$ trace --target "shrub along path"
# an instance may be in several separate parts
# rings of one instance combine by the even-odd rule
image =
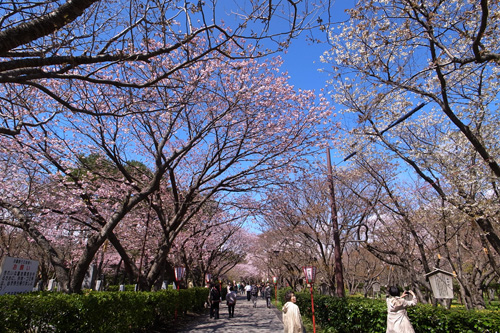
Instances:
[[[283,325],[281,321],[281,311],[275,308],[274,302],[272,308],[267,308],[265,299],[259,297],[257,303],[257,307],[254,309],[252,301],[247,301],[246,296],[238,295],[234,314],[234,318],[229,318],[227,306],[225,301],[222,302],[220,308],[220,315],[219,319],[214,319],[209,317],[209,311],[195,319],[186,323],[180,323],[172,332],[186,333],[193,332],[220,332],[229,333],[258,332],[263,333],[268,332],[270,333],[283,332]],[[169,330],[163,332],[171,332]]]

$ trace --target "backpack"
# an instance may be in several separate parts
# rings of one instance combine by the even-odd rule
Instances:
[[[218,290],[218,289],[215,288],[211,290],[211,300],[217,302],[221,301],[220,300],[220,294]]]
[[[258,294],[258,288],[256,286],[252,286],[251,293],[253,296],[257,296]]]

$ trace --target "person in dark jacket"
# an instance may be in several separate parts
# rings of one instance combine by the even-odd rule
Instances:
[[[254,309],[257,305],[257,302],[259,290],[258,286],[255,284],[252,285],[251,293],[251,297],[253,304]]]
[[[266,301],[267,307],[270,308],[271,308],[271,295],[272,291],[271,287],[269,283],[267,283],[265,288],[264,290],[264,294]]]
[[[219,319],[219,307],[221,299],[220,291],[219,290],[215,284],[212,284],[212,286],[210,292],[210,318],[214,317],[215,319]]]

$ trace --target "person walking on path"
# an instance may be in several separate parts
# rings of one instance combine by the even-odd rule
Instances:
[[[189,316],[185,320],[181,320],[175,325],[170,325],[163,333],[244,333],[283,333],[281,306],[279,310],[274,307],[270,308],[262,306],[253,309],[253,303],[245,301],[247,295],[238,295],[235,309],[234,318],[227,317],[226,302],[220,304],[221,317],[217,320],[210,319],[209,315]]]
[[[399,289],[395,286],[391,286],[389,289],[389,296],[386,300],[387,306],[387,328],[386,333],[414,333],[414,330],[410,322],[409,318],[407,314],[406,308],[417,304],[417,300],[416,296],[412,290],[405,291],[401,297]],[[405,300],[404,296],[408,296],[408,292],[413,298],[409,301]]]
[[[286,302],[282,308],[283,316],[284,333],[303,333],[303,325],[302,320],[298,306],[296,304],[296,297],[293,291],[288,291],[285,295],[285,300]]]
[[[247,301],[250,301],[251,297],[251,292],[252,288],[251,284],[247,284],[245,287],[245,290],[247,294]]]
[[[230,290],[230,292],[226,294],[226,302],[228,307],[229,317],[230,318],[234,318],[234,311],[237,298],[236,292],[235,292],[233,287],[231,287]]]
[[[256,284],[253,284],[252,287],[251,292],[251,296],[254,309],[257,305],[257,301],[258,297],[259,289]]]
[[[265,288],[264,293],[266,301],[267,307],[270,308],[271,308],[271,291],[272,293],[271,287],[269,283],[267,283]]]
[[[210,318],[214,317],[215,319],[219,319],[219,307],[221,299],[220,292],[215,284],[212,284],[212,287],[210,293],[210,306],[211,304],[210,311]]]

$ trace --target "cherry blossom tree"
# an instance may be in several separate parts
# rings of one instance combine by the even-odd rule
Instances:
[[[344,260],[343,260],[345,269],[344,272],[347,288],[352,295],[362,289],[364,297],[373,296],[372,289],[374,284],[384,282],[386,267],[383,262],[379,260],[362,246],[356,246],[344,254]]]
[[[0,134],[17,135],[26,127],[38,126],[52,121],[62,112],[82,113],[90,116],[119,115],[130,115],[132,111],[128,108],[109,110],[105,108],[97,110],[89,104],[79,103],[67,90],[74,86],[84,87],[88,98],[105,90],[119,87],[140,89],[153,86],[162,80],[191,65],[215,56],[222,56],[235,59],[262,57],[285,49],[294,37],[312,26],[322,7],[321,0],[317,5],[311,1],[255,1],[247,2],[210,0],[194,2],[162,0],[122,0],[116,1],[96,0],[19,1],[10,0],[0,3],[0,68],[1,120]],[[176,57],[146,76],[131,75],[127,68],[138,66],[146,66],[175,53]],[[37,91],[39,100],[52,100],[56,107],[47,109],[43,103],[25,105],[14,102],[17,94],[33,93]],[[204,47],[195,49],[190,47],[202,36],[205,40]],[[253,46],[249,48],[244,41],[251,41]],[[67,87],[59,89],[62,84]]]
[[[421,199],[424,203],[426,200],[428,209],[418,211],[416,217],[421,221],[420,228],[425,230],[430,247],[428,256],[435,263],[435,267],[442,267],[455,273],[459,287],[458,294],[462,303],[469,309],[485,309],[485,303],[483,292],[492,280],[498,279],[498,272],[495,268],[495,260],[491,260],[487,242],[484,236],[477,238],[476,233],[476,227],[468,216],[459,210],[451,209],[444,204],[439,204],[442,208],[435,204],[439,200],[431,200],[427,197]]]
[[[306,174],[295,180],[293,184],[269,194],[266,201],[268,204],[263,207],[262,211],[264,223],[267,231],[271,232],[279,245],[277,249],[281,250],[285,248],[292,253],[296,253],[292,257],[300,262],[295,266],[299,268],[313,263],[318,266],[318,276],[332,291],[336,290],[335,258],[334,254],[335,246],[333,234],[334,228],[331,222],[331,214],[329,185],[325,173]],[[354,194],[350,187],[344,186],[336,180],[339,186],[335,187],[337,201],[339,228],[341,243],[340,253],[348,253],[353,247],[350,243],[357,242],[360,235],[359,230],[363,228],[365,221],[370,214],[370,209],[366,209],[365,203]],[[352,185],[359,180],[354,173],[345,172],[340,176]]]
[[[345,107],[345,113],[357,115],[358,124],[354,126],[343,146],[347,155],[369,150],[387,160],[394,155],[405,163],[413,173],[427,182],[440,198],[468,215],[479,228],[478,239],[484,234],[493,251],[500,255],[500,240],[498,230],[498,180],[500,170],[497,159],[499,155],[497,98],[498,94],[498,60],[499,30],[497,17],[499,12],[498,2],[485,0],[476,2],[391,0],[380,2],[359,2],[356,7],[349,11],[350,19],[331,32],[332,49],[324,55],[323,60],[332,65],[332,96]],[[415,114],[409,112],[416,104],[426,105]]]
[[[3,137],[2,148],[5,156],[18,156],[23,162],[23,170],[7,169],[10,177],[23,178],[23,187],[10,182],[14,194],[1,205],[14,218],[10,224],[24,231],[51,254],[54,267],[59,267],[59,275],[68,277],[65,282],[67,291],[78,291],[89,266],[106,239],[120,254],[121,258],[130,257],[116,232],[133,232],[140,219],[159,225],[161,240],[154,249],[155,254],[144,283],[151,286],[158,280],[174,241],[187,222],[199,214],[206,205],[216,202],[223,207],[244,207],[248,203],[247,192],[257,193],[270,186],[288,181],[288,172],[307,162],[309,156],[320,147],[322,136],[316,127],[326,121],[330,113],[327,103],[309,91],[296,91],[287,82],[287,74],[279,72],[279,59],[258,63],[254,60],[229,60],[222,56],[204,62],[199,62],[181,70],[154,86],[138,90],[122,87],[95,88],[89,96],[88,84],[81,82],[57,85],[81,108],[94,109],[91,114],[77,112],[59,113],[51,122],[26,129],[13,137]],[[68,265],[51,240],[54,228],[58,229],[57,239],[74,238],[72,249],[80,249],[70,275]],[[42,99],[38,89],[25,90],[32,95],[16,95],[16,102],[26,106],[44,104],[47,109],[60,108],[53,100]],[[172,62],[167,56],[162,62],[152,62],[145,66],[129,67],[129,75],[135,77],[150,77]],[[97,167],[81,156],[100,156]],[[196,39],[193,52],[206,46],[204,39]],[[25,176],[31,169],[37,178],[27,183]],[[14,215],[15,207],[31,213]],[[137,275],[132,260],[124,260]],[[41,203],[39,193],[49,194]],[[123,117],[122,110],[127,110],[129,116]],[[54,199],[60,200],[55,210]]]
[[[240,234],[239,243],[243,247],[244,255],[243,260],[227,272],[226,275],[229,279],[240,281],[247,284],[252,283],[260,283],[261,279],[263,278],[261,262],[261,258],[259,255],[263,248],[260,245],[261,235],[248,231],[243,227]]]
[[[414,182],[397,176],[400,171],[399,166],[376,159],[377,154],[366,149],[357,154],[353,163],[364,176],[363,186],[354,186],[340,177],[336,179],[352,191],[366,207],[370,207],[371,213],[365,221],[368,238],[361,245],[383,263],[389,265],[391,275],[387,276],[387,283],[413,287],[423,300],[430,298],[431,290],[425,275],[435,267],[456,273],[461,297],[465,305],[470,308],[484,308],[484,301],[481,289],[499,274],[495,270],[496,260],[491,257],[485,235],[474,233],[475,227],[472,219],[465,213],[436,194],[433,188],[421,181]],[[347,276],[353,273],[352,269],[346,268]],[[446,307],[450,303],[442,302]]]
[[[214,205],[207,205],[198,216],[190,220],[181,233],[176,237],[169,256],[169,260],[173,265],[180,264],[186,267],[186,276],[192,280],[195,285],[205,285],[205,278],[206,274],[210,274],[215,278],[222,276],[243,260],[245,252],[244,253],[243,231],[240,226],[244,222],[245,217],[238,214],[236,210],[232,210],[234,213],[227,213],[226,210],[217,209]]]
[[[247,256],[247,261],[253,270],[252,275],[257,282],[271,280],[274,275],[278,278],[278,287],[283,287],[290,286],[295,290],[299,290],[304,287],[304,275],[302,267],[307,264],[315,263],[314,253],[310,247],[304,245],[303,239],[301,233],[296,233],[292,227],[288,226],[283,223],[279,226],[275,223],[272,227],[264,223],[263,232],[254,238],[250,252]]]
[[[235,90],[226,86],[242,67],[253,66],[252,62],[234,62],[234,73],[225,78],[222,71],[205,86],[202,81],[213,74],[213,62],[230,66],[231,60],[259,58],[284,49],[297,34],[310,27],[320,7],[310,2],[284,2],[219,3],[215,1],[192,3],[173,1],[135,1],[70,0],[51,2],[8,1],[0,3],[0,105],[2,152],[8,162],[1,179],[10,183],[3,188],[6,195],[0,203],[4,212],[2,222],[25,231],[48,255],[64,290],[78,291],[85,271],[106,238],[119,253],[128,270],[138,276],[140,270],[113,231],[120,222],[135,214],[128,224],[137,227],[141,218],[159,220],[166,243],[171,244],[184,224],[219,190],[241,191],[238,181],[243,178],[281,170],[292,158],[279,159],[278,149],[299,149],[297,133],[308,130],[309,122],[293,125],[298,131],[282,138],[286,143],[258,161],[257,157],[264,148],[253,131],[241,132],[263,124],[262,116],[245,125],[242,117],[234,116],[235,122],[229,119],[253,93],[264,100],[279,97],[257,91],[253,85],[239,96],[234,96]],[[86,155],[102,156],[101,160],[113,165],[99,170],[91,169],[81,177],[73,171],[90,167],[80,157]],[[237,163],[249,164],[250,170],[232,173],[231,177],[217,184],[218,177]],[[273,120],[267,125],[279,130],[302,117],[287,121]],[[132,162],[137,155],[148,169],[131,172]],[[246,138],[257,145],[242,154],[231,157],[232,151],[241,152]],[[240,133],[242,141],[224,140],[224,133]],[[188,177],[178,171],[185,168],[198,176],[191,184]],[[255,183],[247,188],[265,186],[260,177],[253,177]],[[194,151],[210,153],[197,159],[187,154]],[[198,188],[209,183],[213,186],[205,196]],[[217,84],[228,88],[227,92],[220,90],[209,94]],[[165,245],[160,256],[163,262],[170,245]],[[230,91],[233,95],[224,106],[220,103]],[[219,159],[218,163],[205,163],[204,157]],[[69,268],[70,258],[79,258],[79,263]],[[194,201],[200,205],[193,208],[181,203]],[[190,168],[190,163],[200,163],[201,169]],[[153,271],[153,280],[158,276],[161,267]],[[204,106],[208,114],[199,113]],[[265,84],[260,73],[259,84]],[[283,109],[291,106],[281,102]]]

